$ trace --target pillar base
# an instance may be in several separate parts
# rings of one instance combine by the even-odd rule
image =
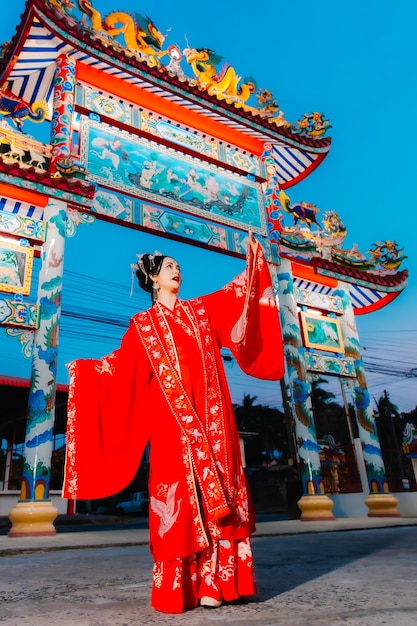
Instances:
[[[303,495],[301,499],[297,503],[302,513],[300,521],[331,521],[335,519],[332,511],[334,504],[332,500],[327,495]]]
[[[400,517],[400,514],[397,508],[398,501],[391,493],[372,493],[366,498],[365,503],[369,510],[368,513],[368,517]]]
[[[28,500],[26,501],[19,501],[7,515],[12,523],[12,527],[7,535],[10,537],[52,536],[56,534],[56,530],[53,523],[59,512],[50,500]]]

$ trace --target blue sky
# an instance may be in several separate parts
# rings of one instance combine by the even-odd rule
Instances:
[[[104,14],[114,10],[135,11],[149,15],[162,32],[169,32],[165,43],[185,47],[185,34],[191,47],[210,47],[232,64],[241,76],[255,76],[258,86],[270,89],[290,123],[300,119],[304,112],[321,111],[331,120],[332,149],[322,165],[304,181],[287,192],[293,202],[303,200],[316,204],[322,211],[336,210],[349,230],[344,248],[357,244],[364,254],[374,242],[385,239],[396,240],[408,256],[402,266],[410,271],[409,286],[393,303],[378,312],[356,318],[367,363],[370,393],[378,399],[386,388],[401,411],[412,410],[417,404],[416,370],[417,366],[417,309],[416,206],[414,186],[416,171],[416,143],[415,104],[417,100],[415,26],[417,19],[417,4],[412,0],[401,0],[395,3],[384,0],[322,0],[317,3],[305,0],[273,2],[262,5],[234,0],[189,1],[117,0],[94,0],[94,6]],[[130,230],[124,237],[122,249],[116,250],[109,245],[116,231],[109,234],[109,224],[95,225],[94,245],[88,226],[80,227],[77,236],[67,242],[68,287],[75,299],[82,293],[83,273],[93,277],[103,306],[123,317],[148,304],[140,294],[125,301],[125,292],[130,289],[130,272],[124,268],[134,261],[134,253],[157,247],[177,257],[185,272],[183,298],[216,289],[242,269],[243,262],[172,242],[162,241]],[[11,39],[26,3],[16,0],[3,11],[0,27],[0,41]],[[65,351],[60,366],[73,357],[75,343],[67,341],[71,324],[64,319],[61,341]],[[266,402],[275,403],[275,389],[253,386],[249,391]],[[229,374],[239,394],[248,387],[231,369]],[[108,336],[109,347],[116,341],[117,327],[109,323],[113,330]],[[101,350],[102,345],[97,337],[91,344],[91,354]],[[84,339],[91,331],[86,325]]]

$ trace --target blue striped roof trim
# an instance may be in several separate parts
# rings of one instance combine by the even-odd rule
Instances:
[[[303,168],[310,165],[314,161],[314,157],[309,153],[305,151],[299,150],[299,152],[286,146],[282,146],[281,157],[294,165],[295,163],[299,166]],[[277,151],[275,146],[274,149]]]
[[[52,104],[50,101],[53,91],[53,77],[55,70],[55,63],[51,63],[48,67],[21,77],[16,78],[13,82],[12,89],[15,94],[27,101],[32,102],[42,100],[46,100],[51,108]]]
[[[353,308],[361,308],[369,306],[381,300],[386,297],[386,293],[378,292],[374,290],[351,284],[349,284],[349,289],[351,297]]]
[[[38,24],[32,25],[29,35],[26,39],[20,52],[19,57],[10,74],[11,78],[26,71],[31,71],[34,65],[39,69],[55,61],[58,54],[72,50],[72,46],[64,42],[58,37],[49,32]],[[43,34],[40,36],[39,28]]]
[[[299,289],[303,289],[324,295],[332,295],[333,288],[328,286],[298,278],[294,278],[294,286]]]
[[[273,145],[273,155],[277,169],[278,178],[280,183],[285,183],[301,175],[318,157],[318,155],[314,155],[298,148],[279,145]]]
[[[14,200],[8,198],[0,197],[0,211],[5,211],[11,213],[18,214],[23,217],[27,217],[39,219],[43,219],[44,209],[36,206]]]
[[[351,298],[352,305],[354,309],[360,309],[371,305],[383,299],[387,294],[378,291],[349,283],[348,285]],[[324,295],[332,295],[333,288],[310,281],[297,278],[294,279],[294,284],[296,288],[312,291]]]

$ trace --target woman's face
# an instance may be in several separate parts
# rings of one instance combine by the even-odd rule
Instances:
[[[178,292],[181,284],[182,279],[180,267],[174,259],[170,257],[166,257],[163,261],[159,274],[154,278],[159,287],[159,291],[166,291],[172,293]]]

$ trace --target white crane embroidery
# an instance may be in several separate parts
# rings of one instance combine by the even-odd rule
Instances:
[[[166,502],[159,500],[153,496],[151,496],[150,501],[152,511],[160,517],[160,525],[158,533],[160,537],[163,537],[170,529],[176,521],[180,510],[181,500],[180,498],[176,504],[175,499],[175,495],[179,482],[174,483],[167,489]]]

